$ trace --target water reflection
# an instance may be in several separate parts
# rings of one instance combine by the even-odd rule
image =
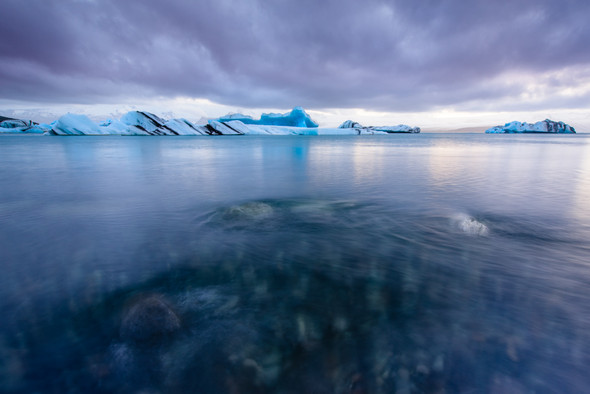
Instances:
[[[589,209],[582,203],[587,195],[587,138],[578,144],[562,143],[563,139],[481,136],[454,137],[421,135],[398,138],[201,138],[37,139],[32,144],[9,138],[1,147],[0,248],[3,252],[0,306],[7,318],[0,331],[0,383],[6,392],[305,392],[313,389],[317,392],[583,392],[589,382],[584,370],[590,359],[587,247]]]

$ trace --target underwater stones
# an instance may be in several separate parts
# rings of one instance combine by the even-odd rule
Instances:
[[[224,213],[223,217],[228,220],[237,219],[237,220],[254,219],[264,219],[270,217],[273,213],[273,208],[268,204],[261,202],[250,202],[239,205],[230,207]]]
[[[135,302],[127,311],[122,321],[120,331],[120,335],[123,340],[139,344],[150,344],[155,343],[171,335],[180,329],[181,323],[179,318],[169,305],[157,296],[150,296]]]

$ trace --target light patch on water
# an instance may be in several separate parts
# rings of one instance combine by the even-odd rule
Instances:
[[[457,228],[461,231],[469,235],[474,236],[485,236],[489,235],[489,228],[484,224],[480,222],[474,218],[468,215],[460,213],[452,217],[451,221],[453,226]]]

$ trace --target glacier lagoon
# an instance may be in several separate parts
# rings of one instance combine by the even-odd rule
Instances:
[[[139,137],[53,138],[34,136],[0,136],[0,250],[2,254],[0,300],[4,320],[0,328],[0,386],[3,392],[109,392],[378,393],[475,393],[584,392],[590,383],[586,370],[590,360],[590,266],[590,135],[401,134],[380,136],[283,136],[143,138]]]

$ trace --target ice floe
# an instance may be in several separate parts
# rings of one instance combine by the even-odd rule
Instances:
[[[456,214],[451,218],[451,222],[454,227],[468,235],[475,236],[487,236],[489,233],[489,228],[484,224],[472,217],[466,214]]]

